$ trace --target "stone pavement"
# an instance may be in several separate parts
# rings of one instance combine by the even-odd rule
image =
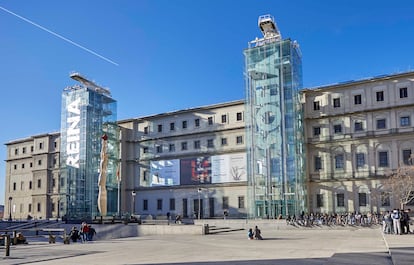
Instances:
[[[335,230],[325,229],[271,230],[262,227],[262,234],[265,240],[247,240],[247,231],[236,231],[211,235],[167,235],[147,236],[81,243],[72,243],[66,246],[60,241],[55,244],[49,244],[45,242],[31,242],[27,245],[11,246],[10,257],[4,257],[4,249],[0,249],[0,264],[52,264],[57,265],[72,264],[98,264],[103,265],[120,264],[193,265],[277,265],[281,264],[290,265],[314,265],[318,264],[353,265],[363,264],[388,265],[414,265],[414,235],[382,235],[380,228],[355,228]]]

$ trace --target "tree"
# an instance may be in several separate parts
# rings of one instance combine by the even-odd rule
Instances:
[[[385,187],[391,192],[391,196],[399,203],[401,209],[404,209],[404,206],[411,202],[414,202],[414,165],[409,165],[407,166],[402,166],[398,168],[396,172],[392,174],[386,179],[385,183]]]

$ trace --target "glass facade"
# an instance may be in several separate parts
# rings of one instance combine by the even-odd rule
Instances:
[[[118,137],[119,131],[117,126],[116,103],[107,90],[84,84],[67,88],[63,91],[62,98],[61,121],[61,152],[60,201],[65,202],[62,211],[68,220],[89,220],[99,215],[97,204],[98,192],[98,180],[100,165],[101,138],[105,133],[108,137],[108,147],[107,151],[108,159],[106,187],[107,191],[107,215],[111,216],[117,214],[118,196],[118,185],[116,173],[119,159],[119,150]]]
[[[249,48],[244,51],[245,61],[246,95],[246,135],[248,178],[248,200],[249,218],[275,218],[280,215],[291,215],[306,211],[306,198],[304,177],[305,173],[303,121],[300,99],[300,90],[302,86],[302,77],[301,56],[298,44],[289,39],[283,40],[276,38],[266,38],[249,43]]]

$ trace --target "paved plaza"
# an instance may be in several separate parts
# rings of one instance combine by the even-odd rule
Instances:
[[[167,235],[147,236],[107,240],[101,240],[85,243],[73,243],[66,245],[60,241],[55,244],[49,244],[45,242],[31,242],[27,245],[12,246],[9,257],[4,257],[4,248],[0,260],[0,264],[37,264],[52,265],[75,264],[144,264],[225,265],[273,265],[284,264],[291,265],[342,264],[409,265],[414,264],[414,235],[382,235],[380,228],[323,229],[274,230],[262,229],[264,240],[248,240],[246,230],[209,235]]]

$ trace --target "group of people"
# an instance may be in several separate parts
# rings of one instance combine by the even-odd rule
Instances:
[[[91,225],[86,223],[87,222],[82,222],[80,229],[79,231],[76,226],[73,226],[69,236],[71,238],[72,242],[76,242],[79,240],[82,242],[92,241],[94,236],[95,234],[96,236],[96,231]]]
[[[395,210],[385,212],[382,222],[383,224],[383,232],[387,234],[398,234],[398,235],[411,233],[409,224],[410,218],[409,214],[410,210],[410,209],[406,210],[394,209]]]
[[[255,239],[258,240],[263,240],[263,238],[261,234],[261,230],[257,227],[259,226],[255,226],[255,229],[249,228],[248,233],[248,239],[251,240]]]

